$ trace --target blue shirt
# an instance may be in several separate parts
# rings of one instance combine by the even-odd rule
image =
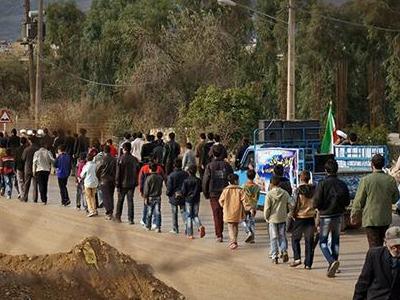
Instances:
[[[65,178],[69,177],[71,170],[71,159],[69,155],[65,153],[62,153],[56,158],[55,163],[56,170],[56,174],[58,178]]]

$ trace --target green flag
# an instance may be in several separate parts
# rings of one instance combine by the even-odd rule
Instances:
[[[326,127],[323,139],[321,145],[321,151],[319,151],[323,154],[333,154],[333,150],[334,138],[336,134],[335,122],[334,117],[332,111],[332,106],[330,103],[330,105],[327,118]]]

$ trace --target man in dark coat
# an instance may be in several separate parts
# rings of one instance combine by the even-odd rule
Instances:
[[[174,168],[173,166],[175,159],[179,156],[180,152],[180,146],[175,140],[175,133],[171,132],[169,135],[169,139],[170,139],[166,144],[164,148],[163,161],[164,166],[167,174],[168,175],[172,172]]]
[[[38,187],[36,179],[33,175],[33,160],[34,154],[39,148],[38,144],[36,144],[36,138],[30,135],[29,140],[30,145],[26,148],[24,150],[21,158],[24,163],[24,192],[22,200],[26,202],[28,201],[28,196],[30,187],[32,182],[33,188],[33,202],[37,202],[38,196]]]
[[[217,145],[217,146],[213,148],[213,161],[206,166],[202,184],[203,184],[203,192],[206,199],[210,199],[210,204],[212,209],[215,228],[215,232],[218,243],[223,241],[223,209],[219,203],[219,198],[223,190],[228,184],[228,175],[233,174],[233,170],[231,166],[222,158],[223,150],[221,145]]]
[[[122,145],[123,150],[123,154],[118,160],[116,170],[115,185],[117,189],[118,195],[118,200],[116,210],[115,218],[117,222],[121,222],[121,216],[125,197],[127,197],[128,207],[128,220],[130,224],[134,225],[134,208],[133,199],[135,187],[136,187],[138,182],[137,177],[138,172],[139,164],[138,160],[131,154],[131,144],[127,142]]]
[[[112,217],[114,208],[114,198],[115,182],[116,168],[117,160],[110,153],[111,149],[109,145],[104,146],[104,153],[103,158],[101,162],[97,167],[96,174],[99,180],[99,188],[102,192],[103,197],[103,201],[106,212],[106,219],[111,221]]]
[[[367,254],[365,262],[362,271],[356,284],[353,300],[371,300],[375,299],[398,300],[400,299],[400,227],[395,226],[388,229],[385,234],[385,241],[386,245],[381,247],[370,248]]]
[[[179,233],[178,218],[179,211],[182,217],[183,223],[185,225],[185,200],[182,194],[182,187],[184,180],[188,177],[188,173],[182,170],[182,159],[177,158],[174,163],[174,171],[168,176],[167,183],[167,189],[166,194],[169,198],[169,203],[171,204],[172,216],[172,228],[171,233],[177,234]]]

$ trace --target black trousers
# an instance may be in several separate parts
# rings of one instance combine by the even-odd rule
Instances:
[[[38,196],[38,187],[36,177],[34,177],[32,173],[25,173],[24,178],[24,192],[23,201],[27,202],[28,200],[29,190],[32,182],[33,190],[33,202],[37,202]]]
[[[314,238],[315,222],[314,218],[308,218],[304,219],[296,218],[293,225],[292,238],[292,248],[294,256],[294,260],[301,260],[301,251],[300,242],[304,233],[305,247],[305,255],[304,266],[311,267],[313,263],[314,253]]]
[[[100,186],[100,188],[102,192],[103,202],[106,213],[106,215],[112,215],[114,210],[114,197],[113,199],[114,194],[115,186],[114,182],[110,181],[106,182],[102,182]]]
[[[60,188],[61,203],[64,205],[70,202],[68,191],[67,189],[68,177],[64,178],[58,178],[59,190]]]
[[[369,245],[369,248],[378,247],[380,247],[384,245],[384,241],[385,233],[389,226],[371,226],[365,228]]]
[[[118,198],[116,212],[116,218],[121,218],[125,197],[127,198],[128,208],[128,220],[133,222],[134,218],[134,206],[133,202],[134,188],[133,189],[125,188],[120,188],[118,192]]]
[[[36,171],[36,176],[39,189],[40,196],[41,200],[43,203],[47,203],[48,198],[47,197],[48,187],[48,183],[50,172],[51,171],[38,171],[37,173]]]

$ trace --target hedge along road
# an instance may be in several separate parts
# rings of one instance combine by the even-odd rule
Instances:
[[[147,232],[139,225],[143,204],[137,192],[135,196],[135,225],[128,225],[126,216],[127,208],[125,203],[122,224],[104,220],[104,211],[100,209],[100,216],[93,218],[87,218],[84,212],[75,209],[75,186],[72,177],[69,182],[69,188],[72,204],[69,208],[61,207],[56,179],[51,175],[49,187],[49,204],[45,206],[31,202],[23,203],[15,199],[9,200],[0,197],[0,253],[36,255],[67,251],[84,238],[90,236],[97,236],[123,252],[130,255],[140,263],[148,266],[158,278],[182,293],[189,299],[351,299],[354,286],[362,266],[367,249],[366,237],[361,230],[349,231],[342,235],[340,249],[341,272],[335,279],[328,279],[325,274],[326,263],[317,247],[313,270],[309,271],[302,268],[292,269],[285,264],[273,265],[268,258],[268,237],[265,223],[258,212],[256,244],[248,245],[243,243],[245,235],[241,227],[239,237],[239,249],[235,251],[227,250],[227,243],[217,244],[214,240],[212,216],[208,201],[202,199],[200,215],[207,232],[205,239],[187,240],[182,233],[178,236],[168,233],[171,228],[171,220],[170,207],[165,196],[162,200],[162,214],[163,218],[162,233]]]

